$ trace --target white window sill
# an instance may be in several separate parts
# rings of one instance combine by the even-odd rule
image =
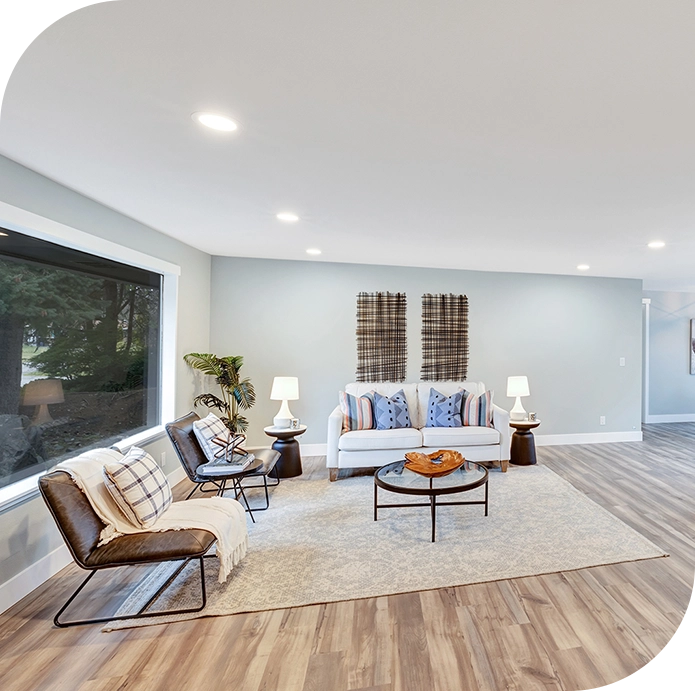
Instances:
[[[49,471],[44,471],[32,476],[25,478],[6,487],[0,488],[0,512],[6,511],[39,495],[38,479]],[[155,441],[163,437],[165,433],[164,425],[159,425],[126,438],[112,445],[122,451],[126,450],[132,446],[141,445]]]

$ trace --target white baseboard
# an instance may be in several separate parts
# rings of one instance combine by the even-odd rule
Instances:
[[[326,442],[321,444],[301,444],[300,446],[301,456],[325,456],[327,452],[327,446]]]
[[[634,431],[632,432],[581,433],[554,435],[535,435],[536,445],[541,446],[605,443],[628,442],[642,441],[642,431]],[[301,452],[303,456],[325,456],[327,452],[327,444],[301,444]]]
[[[0,585],[0,613],[5,611],[66,566],[72,562],[72,557],[66,545],[63,544],[4,583]]]
[[[613,432],[591,433],[560,434],[556,435],[535,435],[535,441],[537,446],[547,446],[581,444],[609,443],[626,442],[635,442],[642,441],[643,437],[641,431],[634,431],[630,432]]]
[[[0,613],[5,611],[47,580],[73,561],[70,553],[66,545],[62,545],[26,568],[21,572],[0,585]],[[172,487],[187,477],[183,467],[178,467],[167,476]]]
[[[689,422],[695,422],[695,414],[669,414],[665,415],[647,415],[644,422],[648,424],[659,423],[666,423]]]
[[[173,488],[177,484],[188,477],[183,467],[179,466],[179,467],[167,475],[170,484]]]

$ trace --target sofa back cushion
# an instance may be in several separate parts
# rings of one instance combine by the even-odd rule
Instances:
[[[414,427],[422,428],[427,426],[427,417],[429,397],[431,388],[448,397],[455,393],[460,389],[467,391],[474,395],[486,392],[483,382],[465,381],[461,382],[447,381],[438,381],[436,382],[418,382],[417,387],[418,407],[416,416],[411,406],[411,413],[412,423]]]
[[[377,382],[373,383],[365,382],[354,383],[346,384],[345,392],[358,397],[366,394],[372,391],[376,391],[383,396],[391,397],[402,389],[405,395],[408,406],[412,427],[420,427],[420,414],[419,409],[417,383],[410,384],[399,382]],[[427,398],[425,399],[425,415],[426,411]]]

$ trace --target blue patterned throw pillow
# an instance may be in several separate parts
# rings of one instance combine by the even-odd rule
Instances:
[[[410,428],[411,424],[407,401],[403,390],[401,389],[397,393],[390,397],[383,396],[377,392],[373,392],[374,400],[374,416],[376,424],[376,429],[387,429]]]
[[[433,388],[430,388],[426,426],[429,427],[459,427],[463,426],[461,413],[462,405],[467,393],[461,389],[455,393],[448,397],[445,396]]]

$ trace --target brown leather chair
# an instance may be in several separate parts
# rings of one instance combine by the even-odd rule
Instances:
[[[198,442],[193,429],[193,422],[201,418],[194,412],[190,412],[182,417],[164,426],[189,480],[196,485],[186,498],[190,498],[196,491],[223,493],[230,476],[199,476],[196,471],[200,465],[208,462]],[[248,448],[262,464],[253,471],[245,473],[243,477],[234,483],[235,498],[241,495],[254,522],[253,511],[266,510],[269,506],[269,498],[268,487],[279,485],[279,478],[273,475],[276,464],[280,456],[279,452],[270,448]],[[265,492],[265,506],[251,509],[245,495],[244,488],[263,487]],[[242,486],[242,479],[262,477],[262,484],[246,484]],[[215,489],[207,490],[202,487],[207,484],[213,484]],[[274,477],[275,482],[268,484],[268,475]]]
[[[54,471],[39,478],[39,489],[76,563],[91,572],[54,617],[55,626],[62,627],[127,619],[197,612],[202,610],[206,604],[204,557],[216,540],[213,533],[200,529],[171,530],[160,532],[150,532],[119,536],[102,546],[98,546],[99,536],[105,525],[94,511],[86,496],[74,482],[69,474],[63,471]],[[136,614],[62,622],[59,618],[98,570],[128,565],[155,563],[181,560],[181,564],[175,572]],[[167,611],[145,612],[187,564],[194,559],[199,561],[201,584],[202,604],[198,607]]]

